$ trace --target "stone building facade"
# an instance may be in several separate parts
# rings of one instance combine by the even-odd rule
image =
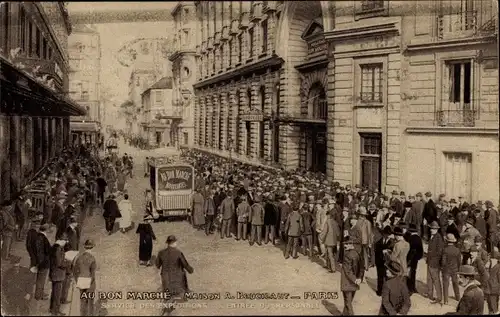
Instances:
[[[0,158],[0,201],[14,198],[36,173],[42,169],[51,158],[56,157],[65,146],[70,144],[70,116],[85,115],[85,110],[67,97],[68,87],[68,72],[69,68],[67,48],[67,40],[72,28],[63,2],[3,2],[0,8],[0,22],[2,26],[0,34],[1,111],[0,116],[0,147],[2,151]]]
[[[171,140],[175,143],[187,146],[193,145],[194,139],[194,97],[193,84],[197,81],[196,52],[195,33],[197,21],[195,7],[193,1],[180,1],[174,8],[171,13],[174,19],[175,29],[175,34],[173,38],[173,51],[168,59],[172,62],[173,86],[173,98],[172,103],[174,110],[173,116],[170,119],[176,131],[177,139]]]
[[[278,162],[287,169],[302,168],[326,172],[328,178],[346,184],[360,184],[386,192],[398,190],[446,193],[450,197],[463,196],[470,200],[499,198],[498,174],[498,55],[496,43],[498,14],[494,2],[473,0],[401,2],[400,1],[312,1],[302,2],[258,1],[223,3],[197,1],[198,25],[198,45],[200,74],[196,84],[195,141],[198,147],[226,154],[233,151],[239,157],[268,164]]]
[[[101,49],[100,36],[94,26],[88,25],[76,25],[69,39],[68,48],[70,59],[69,89],[71,98],[79,103],[87,112],[87,116],[75,117],[72,118],[70,124],[73,137],[72,139],[73,143],[89,141],[96,142],[101,128],[101,100],[100,96],[101,84],[100,80],[101,66]]]

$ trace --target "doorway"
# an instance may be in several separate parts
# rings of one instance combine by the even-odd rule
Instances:
[[[327,161],[327,153],[326,126],[322,126],[312,127],[308,127],[309,133],[308,137],[310,145],[307,147],[310,151],[310,170],[313,172],[317,172],[326,173]]]
[[[155,132],[156,138],[156,144],[159,145],[160,145],[160,144],[162,141],[162,133],[160,132]]]

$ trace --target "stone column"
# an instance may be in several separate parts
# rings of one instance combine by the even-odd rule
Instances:
[[[226,126],[227,126],[228,113],[227,110],[227,94],[224,90],[220,95],[219,106],[219,119],[220,117],[219,124],[219,139],[220,147],[221,147],[223,151],[227,150],[227,144],[228,136],[226,132],[227,130]]]
[[[70,136],[71,135],[70,128],[70,121],[69,117],[64,117],[63,120],[63,129],[64,143],[64,147],[65,147],[69,146],[71,141]]]
[[[211,94],[209,94],[208,97],[207,103],[208,127],[207,140],[207,144],[210,144],[212,143],[213,137],[213,132],[214,134],[213,127],[213,120],[214,122],[213,116],[214,118],[213,109],[213,102],[212,98],[213,98]],[[210,145],[208,146],[211,147]]]
[[[43,133],[42,124],[43,126],[42,120],[43,119],[39,117],[35,117],[34,119],[33,117],[33,137],[34,143],[33,141],[34,158],[35,162],[34,163],[34,169],[37,171],[41,168],[43,159],[42,143]]]
[[[10,157],[9,158],[10,150],[11,128],[11,121],[9,116],[0,115],[0,145],[3,155],[0,155],[0,203],[10,198],[11,193],[10,186],[11,179]]]
[[[10,139],[10,150],[9,154],[10,162],[10,185],[11,195],[14,194],[20,190],[21,182],[21,138],[20,117],[16,115],[10,117],[10,126],[11,130]]]
[[[26,154],[28,161],[26,167],[29,172],[29,177],[33,176],[34,172],[36,172],[34,164],[35,160],[34,150],[33,129],[33,120],[35,120],[31,117],[27,117],[26,120]]]
[[[29,159],[30,159],[27,155],[27,146],[26,123],[26,117],[24,116],[20,116],[19,122],[20,132],[19,142],[20,150],[21,161],[20,166],[21,164],[20,171],[20,184],[21,188],[26,182],[28,177],[28,169],[27,165],[29,164]]]

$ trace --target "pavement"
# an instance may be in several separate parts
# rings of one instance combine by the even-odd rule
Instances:
[[[165,241],[168,235],[175,234],[179,240],[178,245],[195,271],[188,278],[190,289],[194,292],[221,298],[213,300],[190,300],[174,311],[174,315],[194,316],[199,315],[216,316],[251,315],[341,315],[343,308],[343,299],[340,290],[340,273],[329,273],[318,263],[300,255],[298,259],[284,260],[282,246],[265,245],[259,246],[249,246],[248,242],[231,239],[220,239],[219,235],[206,236],[204,232],[195,230],[185,221],[153,223],[153,228],[157,238],[153,247],[153,257],[166,246]],[[93,251],[97,261],[97,281],[96,308],[101,316],[149,316],[160,315],[162,308],[159,300],[126,300],[127,292],[152,292],[160,290],[161,282],[158,270],[154,267],[143,267],[138,264],[139,239],[135,232],[137,223],[141,221],[145,208],[144,191],[148,186],[148,179],[143,177],[143,165],[145,156],[152,156],[152,152],[137,150],[122,144],[119,152],[132,154],[135,164],[134,178],[128,180],[127,189],[134,211],[132,218],[134,225],[127,233],[116,232],[107,236],[104,227],[104,220],[100,211],[88,215],[83,229],[82,240],[93,239],[97,245]],[[378,314],[381,300],[375,293],[376,273],[374,267],[367,272],[365,281],[355,296],[353,305],[355,313],[365,315]],[[450,298],[450,306],[431,305],[428,299],[419,294],[411,296],[412,304],[409,315],[443,314],[455,310],[456,302]],[[288,294],[288,300],[236,299],[237,292],[250,293],[274,292]],[[79,316],[79,293],[74,291],[72,303],[65,310],[69,316]],[[426,269],[422,259],[417,273],[419,291],[425,288]],[[329,299],[305,299],[305,292],[328,292]],[[155,153],[170,155],[176,153],[176,149],[156,149]],[[299,296],[295,300],[290,296]]]
[[[173,234],[178,237],[180,248],[195,271],[192,275],[188,275],[189,285],[193,292],[222,297],[218,300],[190,300],[173,313],[186,316],[203,315],[213,316],[220,315],[341,315],[343,308],[343,299],[340,290],[340,273],[330,274],[318,264],[303,256],[296,259],[284,260],[281,247],[267,245],[250,247],[248,242],[231,239],[220,239],[219,235],[206,236],[203,231],[196,231],[187,222],[176,221],[172,222],[153,223],[153,228],[157,238],[153,248],[153,256],[166,246],[165,241],[168,235]],[[135,177],[128,181],[127,188],[135,213],[133,217],[134,227],[126,233],[117,232],[108,236],[104,229],[104,220],[99,213],[89,216],[83,234],[83,238],[92,238],[97,243],[94,252],[98,266],[97,289],[105,299],[97,301],[100,316],[136,315],[134,316],[159,315],[162,307],[159,301],[145,300],[126,300],[127,292],[144,292],[159,291],[161,284],[159,273],[155,267],[144,267],[138,265],[138,237],[135,232],[136,225],[142,218],[145,206],[144,191],[148,185],[148,179],[142,177],[143,159],[151,153],[144,151],[138,151],[126,146],[120,146],[121,152],[133,154],[135,161]],[[354,310],[356,314],[378,314],[381,300],[373,289],[376,282],[376,273],[373,267],[366,275],[366,282],[362,284],[354,300]],[[410,315],[441,314],[455,310],[456,302],[450,298],[450,306],[433,306],[428,299],[418,294],[413,294]],[[236,296],[237,292],[252,293],[267,292],[286,293],[290,296],[299,295],[299,299],[277,300],[246,300],[229,298],[225,295]],[[330,299],[304,299],[304,292],[329,292]],[[421,260],[416,278],[420,281],[425,281],[426,276],[425,261]],[[74,298],[71,312],[71,316],[78,316],[78,298]],[[418,289],[424,289],[425,285],[419,281]],[[121,295],[122,299],[109,299]]]

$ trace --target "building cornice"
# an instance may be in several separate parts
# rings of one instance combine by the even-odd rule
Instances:
[[[184,50],[181,50],[173,52],[168,58],[168,60],[172,62],[179,58],[183,55],[188,54],[197,55],[196,50],[192,49],[188,49]]]
[[[379,35],[392,35],[399,34],[398,22],[390,22],[386,23],[373,25],[357,27],[342,29],[336,29],[329,31],[324,32],[324,36],[327,41],[332,42],[338,42],[348,40],[358,39],[362,39],[367,37],[371,37]]]
[[[193,87],[197,89],[222,81],[226,81],[250,74],[258,70],[275,66],[279,66],[283,64],[284,60],[280,57],[276,55],[272,55],[259,61],[250,64],[246,64],[238,67],[232,70],[202,81],[196,83]]]
[[[412,134],[447,134],[452,135],[456,134],[465,135],[465,134],[470,135],[498,135],[499,133],[498,128],[474,127],[423,127],[411,126],[406,128],[406,132]]]
[[[452,48],[456,48],[463,47],[464,45],[468,46],[479,45],[483,44],[494,43],[497,39],[495,35],[490,35],[488,36],[472,37],[462,38],[448,39],[444,40],[442,39],[435,41],[427,41],[418,43],[409,43],[406,47],[406,51],[411,52],[415,52],[425,50],[439,49]]]
[[[69,55],[67,51],[65,54],[65,51],[62,46],[52,27],[52,26],[43,8],[40,3],[34,2],[33,2],[40,14],[49,31],[53,41],[57,47],[62,57],[62,60],[67,70],[69,67]]]

